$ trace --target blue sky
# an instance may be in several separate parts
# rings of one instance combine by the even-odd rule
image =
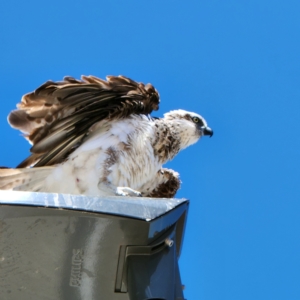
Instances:
[[[0,165],[13,167],[28,155],[29,145],[6,123],[6,116],[23,94],[33,90],[48,79],[59,80],[66,75],[78,77],[82,74],[100,76],[122,74],[141,82],[150,82],[159,90],[162,102],[157,117],[170,110],[179,108],[194,111],[204,116],[215,133],[212,139],[206,138],[179,154],[168,166],[180,172],[183,185],[177,196],[191,199],[183,251],[180,260],[182,281],[186,286],[185,295],[186,299],[225,300],[300,299],[300,200],[299,175],[300,49],[300,1],[257,0],[249,1],[175,1],[59,1],[43,2],[30,0],[26,1],[2,1],[0,5],[0,97],[1,101],[0,122],[2,138],[0,153]]]

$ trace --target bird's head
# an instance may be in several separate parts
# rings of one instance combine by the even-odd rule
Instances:
[[[197,142],[202,136],[207,135],[211,137],[213,134],[213,130],[209,127],[208,127],[207,123],[203,117],[196,113],[190,112],[183,110],[173,110],[163,115],[165,119],[172,122],[176,129],[176,130],[180,136],[182,145],[181,148],[182,149]]]

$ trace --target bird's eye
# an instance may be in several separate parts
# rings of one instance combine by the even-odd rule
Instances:
[[[193,117],[192,119],[194,123],[199,123],[200,119],[197,117]]]

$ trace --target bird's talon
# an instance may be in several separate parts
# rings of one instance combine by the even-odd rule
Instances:
[[[125,196],[131,196],[140,197],[143,195],[138,191],[136,191],[128,187],[117,187],[116,194],[116,195]]]

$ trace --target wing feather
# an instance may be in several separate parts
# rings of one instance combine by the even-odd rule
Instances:
[[[25,95],[17,106],[17,110],[12,111],[8,117],[8,120],[11,126],[23,132],[26,139],[33,145],[31,149],[32,155],[23,161],[18,167],[27,167],[31,165],[38,166],[43,166],[56,164],[65,160],[69,154],[77,148],[88,134],[91,127],[96,123],[106,119],[125,118],[132,114],[149,114],[154,110],[158,110],[159,100],[159,95],[156,89],[150,84],[145,85],[134,81],[124,76],[107,76],[106,80],[101,79],[94,76],[82,76],[81,81],[71,77],[65,77],[63,81],[55,82],[51,81],[47,81],[33,92]]]

